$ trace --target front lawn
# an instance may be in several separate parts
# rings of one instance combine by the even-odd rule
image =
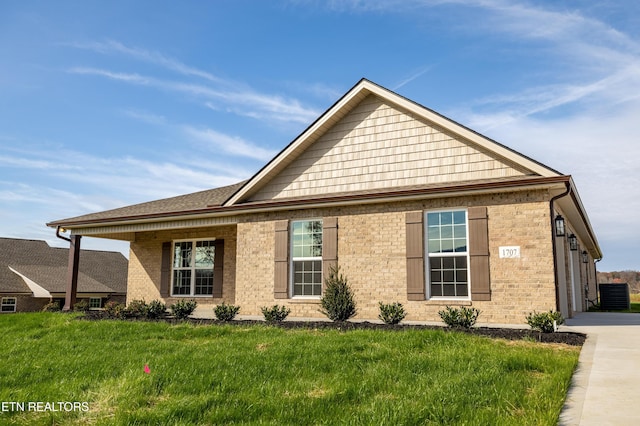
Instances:
[[[580,348],[530,342],[512,342],[438,330],[408,330],[404,331],[283,329],[265,326],[196,326],[188,324],[112,321],[83,321],[66,314],[36,313],[0,315],[2,338],[0,349],[0,424],[38,425],[65,424],[156,424],[163,425],[228,424],[515,424],[556,425],[577,360]]]

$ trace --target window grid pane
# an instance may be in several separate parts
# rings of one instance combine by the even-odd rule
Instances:
[[[322,220],[310,220],[308,221],[297,221],[292,223],[291,236],[292,262],[292,284],[294,296],[320,296],[322,291]]]
[[[213,274],[215,259],[215,240],[201,240],[199,241],[179,241],[174,243],[173,259],[172,290],[172,296],[202,296],[213,295]]]
[[[213,295],[213,270],[196,270],[195,281],[195,295]]]
[[[185,268],[191,266],[191,258],[192,242],[176,242],[174,248],[174,262],[173,264],[174,268]]]
[[[466,211],[456,211],[454,212],[440,212],[427,214],[427,225],[428,253],[462,253],[467,251]]]
[[[293,261],[294,271],[293,283],[294,291],[294,296],[321,296],[322,271],[322,260],[306,260],[304,261]]]
[[[429,288],[431,297],[468,297],[467,240],[466,211],[427,212],[427,247],[429,259]]]
[[[17,299],[15,298],[3,298],[1,302],[0,311],[1,312],[14,312],[16,311]]]
[[[464,297],[468,296],[468,279],[467,260],[466,256],[448,257],[432,257],[429,259],[430,271],[430,289],[431,296],[439,296]]]
[[[303,257],[307,258],[312,257],[318,257],[322,256],[322,221],[316,220],[318,221],[304,221],[294,222],[292,228],[292,252],[294,258]]]
[[[215,250],[214,245],[214,241],[198,241],[196,244],[195,267],[200,268],[213,268],[214,262]]]

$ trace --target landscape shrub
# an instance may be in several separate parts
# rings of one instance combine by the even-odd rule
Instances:
[[[135,318],[143,318],[147,316],[148,306],[144,300],[132,300],[127,306],[124,313],[126,317]]]
[[[166,313],[166,305],[158,300],[152,300],[147,306],[146,317],[150,319],[157,319],[163,317]]]
[[[113,301],[109,301],[104,306],[104,311],[108,318],[117,319],[121,319],[125,318],[126,305]]]
[[[78,302],[74,304],[73,309],[75,311],[81,312],[85,312],[89,311],[90,307],[90,303],[87,299],[83,299]]]
[[[222,304],[215,306],[214,311],[215,316],[218,320],[223,321],[232,321],[239,311],[241,307],[233,305],[228,305],[223,302]]]
[[[198,303],[194,300],[181,300],[176,303],[171,305],[170,309],[173,315],[176,319],[180,319],[182,320],[188,318],[195,310]]]
[[[266,322],[271,323],[284,321],[291,311],[289,308],[283,305],[281,306],[276,304],[270,307],[261,307],[261,310]]]
[[[57,312],[62,310],[58,301],[52,301],[42,307],[44,308],[41,310],[44,312]]]
[[[353,292],[346,278],[339,271],[339,267],[331,267],[329,277],[325,279],[325,288],[323,296],[320,300],[321,304],[320,312],[333,321],[345,321],[354,316],[357,312]]]
[[[446,306],[445,310],[439,311],[439,314],[442,320],[450,327],[464,328],[469,329],[474,326],[481,312],[475,308],[469,308],[465,307],[453,308]]]
[[[379,307],[380,313],[378,317],[380,319],[386,324],[398,324],[406,317],[406,313],[402,304],[397,302],[386,304],[379,302]]]
[[[540,331],[544,333],[548,333],[555,332],[558,326],[564,323],[564,319],[561,313],[556,311],[550,310],[549,312],[545,312],[539,313],[535,312],[527,314],[526,320],[528,324],[532,329]]]

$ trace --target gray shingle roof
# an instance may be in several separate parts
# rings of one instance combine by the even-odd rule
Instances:
[[[30,289],[18,275],[9,269],[10,267],[17,271],[51,292],[64,292],[66,283],[69,249],[50,247],[45,241],[4,238],[0,238],[0,293],[31,293]],[[128,261],[121,253],[101,251],[81,250],[79,271],[78,292],[117,293],[126,293],[127,283]]]

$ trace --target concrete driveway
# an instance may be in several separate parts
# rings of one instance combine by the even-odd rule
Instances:
[[[560,416],[560,425],[640,425],[640,347],[640,314],[604,313],[594,312],[592,313],[580,313],[560,327],[560,331],[574,331],[584,333],[588,336],[580,355],[578,368],[573,378],[571,388]]]

